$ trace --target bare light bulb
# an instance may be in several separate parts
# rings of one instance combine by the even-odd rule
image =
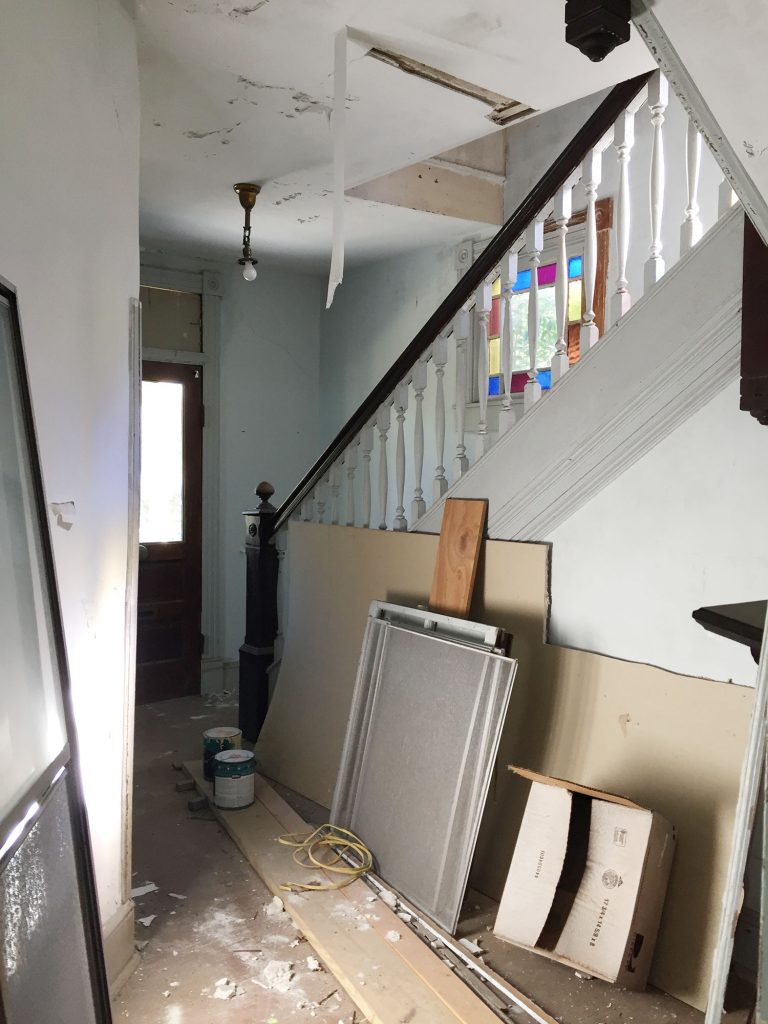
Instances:
[[[256,267],[250,261],[246,261],[243,268],[242,275],[246,281],[252,281],[256,279],[257,275]]]

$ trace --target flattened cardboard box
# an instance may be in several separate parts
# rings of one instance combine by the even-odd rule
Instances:
[[[675,829],[659,814],[612,794],[511,766],[510,770],[533,782],[493,932],[501,938],[630,989],[644,990],[650,969],[676,841]]]

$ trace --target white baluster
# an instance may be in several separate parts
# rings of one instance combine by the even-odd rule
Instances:
[[[689,117],[687,126],[686,149],[687,202],[680,234],[680,252],[681,256],[691,248],[701,237],[703,229],[699,214],[698,192],[701,161],[701,137],[692,120]]]
[[[665,184],[665,170],[662,127],[668,102],[668,82],[658,71],[651,79],[648,88],[648,106],[651,113],[651,123],[653,127],[653,135],[650,178],[650,212],[651,234],[650,256],[646,262],[644,279],[646,291],[661,279],[665,270],[665,264],[661,254],[663,247],[661,234]]]
[[[428,374],[426,357],[421,357],[414,366],[412,381],[414,389],[415,399],[414,444],[414,476],[415,480],[414,495],[412,503],[412,522],[416,522],[426,511],[426,505],[423,495],[422,483],[424,452],[423,406],[423,397],[428,378]]]
[[[596,146],[585,159],[583,167],[583,182],[587,201],[586,216],[586,236],[583,269],[584,295],[585,305],[580,332],[580,353],[583,354],[598,342],[599,333],[595,318],[594,304],[597,269],[597,218],[596,213],[597,191],[602,175],[602,151]]]
[[[316,488],[317,494],[317,519],[318,523],[324,523],[325,519],[325,514],[327,494],[327,489],[330,475],[326,474],[318,483]]]
[[[454,322],[454,336],[456,340],[456,365],[455,398],[457,417],[457,439],[455,463],[457,477],[466,473],[469,467],[465,443],[465,419],[467,395],[466,388],[467,353],[471,322],[469,310],[460,310]]]
[[[737,200],[737,196],[732,187],[730,181],[723,177],[718,192],[718,219],[727,213]]]
[[[556,196],[554,214],[558,246],[555,292],[556,308],[556,324],[557,338],[555,350],[551,362],[551,379],[553,383],[562,378],[569,369],[568,346],[568,319],[567,315],[569,280],[566,237],[568,230],[568,223],[572,214],[572,184],[568,181]]]
[[[526,255],[529,259],[531,274],[528,310],[529,371],[524,393],[523,411],[527,412],[541,397],[541,387],[538,381],[537,358],[540,320],[538,270],[543,242],[543,221],[537,219],[528,228],[526,234]]]
[[[629,167],[634,140],[634,125],[635,111],[630,108],[621,115],[615,125],[614,132],[614,141],[619,169],[619,187],[618,192],[616,234],[617,246],[617,268],[616,291],[612,297],[611,310],[611,322],[616,323],[627,313],[631,306],[631,297],[628,286],[627,265],[631,225]]]
[[[501,328],[501,369],[504,392],[499,417],[499,429],[500,433],[512,426],[516,418],[512,403],[511,388],[514,359],[512,325],[512,302],[513,290],[518,274],[518,251],[509,251],[502,261],[500,271],[500,306]]]
[[[358,441],[356,440],[347,450],[345,457],[345,461],[347,477],[346,510],[346,526],[355,526],[355,503],[354,488],[355,474],[357,466],[357,447]]]
[[[334,464],[331,470],[330,482],[332,498],[331,509],[331,525],[338,525],[339,521],[339,512],[341,484],[342,480],[341,467],[343,461],[343,457],[340,461]]]
[[[436,373],[435,431],[436,443],[437,464],[433,492],[435,501],[439,500],[447,491],[448,483],[445,475],[444,458],[445,432],[445,414],[444,373],[448,355],[447,336],[441,333],[433,344],[432,355]]]
[[[362,525],[365,529],[370,527],[371,511],[371,472],[370,468],[371,456],[374,444],[373,425],[368,424],[361,432],[360,445],[362,451],[363,465],[362,506]]]
[[[379,469],[379,500],[381,519],[379,526],[379,530],[387,530],[388,471],[387,462],[387,435],[390,428],[390,403],[388,402],[380,408],[376,422],[379,433],[380,448]]]
[[[395,390],[394,406],[396,413],[397,425],[396,448],[396,488],[397,502],[393,529],[401,532],[407,530],[407,521],[405,517],[404,498],[405,476],[405,453],[404,426],[405,414],[408,404],[408,382],[399,385]]]
[[[492,286],[484,283],[475,292],[475,314],[477,345],[477,371],[479,406],[479,420],[478,433],[481,437],[484,452],[487,447],[488,438],[487,423],[487,412],[489,377],[488,327],[492,303]]]

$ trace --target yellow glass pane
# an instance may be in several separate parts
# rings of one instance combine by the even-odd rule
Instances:
[[[568,321],[572,322],[580,320],[582,313],[582,281],[578,279],[569,282],[568,291]]]
[[[501,292],[501,285],[500,276],[495,278],[492,284],[492,296],[500,296]]]
[[[495,375],[501,373],[500,362],[500,338],[494,338],[489,340],[489,375]]]

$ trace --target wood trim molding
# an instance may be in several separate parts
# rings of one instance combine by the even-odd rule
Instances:
[[[743,240],[743,212],[736,207],[607,333],[606,339],[588,352],[544,398],[497,440],[489,452],[449,489],[445,497],[489,497],[488,536],[495,539],[546,540],[556,528],[738,376],[741,329],[741,255]],[[414,527],[418,532],[439,533],[443,501],[433,505]],[[717,280],[723,287],[702,290],[701,280]]]
[[[104,951],[110,995],[113,999],[139,964],[141,960],[134,947],[134,903],[127,899],[104,925],[102,930]]]
[[[764,240],[768,245],[768,204],[756,186],[733,146],[725,136],[716,119],[655,14],[647,5],[648,0],[633,0],[632,21],[646,44],[652,56],[667,79],[669,84],[705,141],[726,178],[731,184],[746,212],[757,228]]]
[[[768,425],[768,337],[765,318],[765,298],[768,293],[768,249],[752,223],[748,219],[745,225],[744,244],[741,362],[741,391],[740,408],[748,412],[763,425]]]

